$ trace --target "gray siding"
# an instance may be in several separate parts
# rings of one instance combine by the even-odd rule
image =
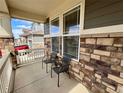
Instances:
[[[107,26],[121,24],[123,23],[123,1],[121,0],[86,0],[85,14],[85,18],[84,27],[85,29],[92,28]]]

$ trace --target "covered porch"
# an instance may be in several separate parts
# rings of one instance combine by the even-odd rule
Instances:
[[[123,87],[123,11],[123,0],[0,0],[0,49],[5,50],[3,55],[0,58],[0,93],[122,93]],[[14,38],[12,33],[11,24],[10,22],[11,18],[23,19],[35,22],[44,24],[44,33],[43,38],[44,44],[44,48],[40,49],[38,48],[34,49],[30,49],[23,51],[19,51],[17,54],[13,55],[12,54],[14,46]],[[49,55],[53,52],[57,53],[61,58],[66,57],[71,58],[68,71],[71,77],[70,79],[66,73],[60,73],[60,87],[57,87],[57,74],[53,72],[53,78],[50,77],[50,70],[51,64],[48,64],[48,73],[46,73],[46,66],[42,67],[42,62],[43,56]],[[40,41],[40,39],[36,39],[36,41]]]
[[[29,65],[19,68],[16,70],[15,79],[14,89],[14,93],[90,93],[86,87],[80,83],[78,82],[74,79],[73,78],[69,79],[68,75],[66,73],[62,73],[60,77],[60,86],[58,89],[57,84],[57,74],[55,73],[53,73],[53,78],[51,78],[50,73],[50,68],[48,72],[47,74],[46,72],[45,65],[43,69],[42,68],[42,63],[40,62],[37,63]],[[50,65],[48,66],[50,67]]]

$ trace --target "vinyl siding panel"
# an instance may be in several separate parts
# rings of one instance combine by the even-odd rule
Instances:
[[[121,24],[123,23],[123,4],[122,0],[112,0],[114,1],[110,0],[105,1],[101,0],[97,0],[89,1],[91,0],[86,0],[85,14],[85,18],[84,27],[85,29],[92,28],[107,26]]]

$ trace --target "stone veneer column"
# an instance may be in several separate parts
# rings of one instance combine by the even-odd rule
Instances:
[[[44,41],[45,46],[46,50],[45,49],[45,54],[50,54],[51,50],[51,39],[49,38],[45,38]]]

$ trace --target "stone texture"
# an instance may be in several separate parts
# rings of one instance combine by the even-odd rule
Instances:
[[[111,46],[107,46],[106,49],[108,51],[112,51],[110,52],[117,51],[118,51],[118,48],[116,47]]]
[[[99,80],[98,78],[95,80],[99,83],[101,83],[102,82],[100,78]]]
[[[109,74],[108,73],[108,78],[117,82],[121,84],[123,84],[123,79],[119,77]]]
[[[119,47],[123,47],[123,44],[115,44],[112,46]]]
[[[105,82],[102,82],[103,85],[107,86],[107,87],[112,89],[115,90],[117,89],[113,86]]]
[[[80,77],[84,78],[82,77],[84,77],[84,73],[80,71]]]
[[[116,58],[114,58],[102,56],[101,59],[101,61],[103,61],[109,64],[116,65],[120,64],[120,59]]]
[[[123,66],[123,60],[121,60],[121,64],[119,65]]]
[[[123,47],[119,47],[118,49],[119,50],[117,51],[122,53],[123,51]]]
[[[72,68],[73,71],[77,73],[79,73],[79,69],[75,68]]]
[[[95,44],[96,43],[96,39],[94,38],[87,38],[86,40],[86,44]]]
[[[94,54],[107,56],[110,56],[110,52],[106,51],[98,50],[94,50]]]
[[[118,52],[119,53],[115,52],[112,52],[111,55],[111,57],[119,58],[122,59],[123,58],[123,54]]]
[[[100,60],[100,56],[99,55],[91,54],[91,58],[95,59]]]
[[[118,47],[122,47],[123,45],[123,38],[114,38],[114,46]]]
[[[123,38],[114,38],[114,44],[123,44]]]
[[[122,72],[123,70],[122,66],[114,65],[113,66],[112,64],[111,69],[119,72]]]
[[[82,68],[81,72],[85,73],[83,74],[89,77],[92,77],[93,73],[93,72],[87,69]]]
[[[74,72],[74,76],[77,78],[78,78],[79,81],[82,81],[83,76],[82,78],[79,74],[75,73]]]
[[[123,93],[123,86],[122,85],[118,85],[117,90],[118,93]]]
[[[81,46],[80,51],[80,58],[79,63],[75,64],[80,66],[71,65],[71,68],[74,74],[75,74],[74,77],[78,79],[76,80],[82,80],[81,82],[94,93],[121,93],[122,91],[123,78],[122,80],[123,74],[122,70],[123,68],[123,58],[122,60],[123,52],[123,48],[122,43],[123,45],[123,39],[121,34],[117,34],[117,36],[114,32],[114,34],[103,34],[88,36],[81,37],[81,41],[80,46]],[[81,68],[79,69],[77,71],[77,68]]]
[[[101,79],[101,75],[97,74],[95,74],[95,77],[99,79]]]
[[[85,69],[87,69],[91,71],[94,71],[94,68],[90,66],[85,65]]]
[[[123,78],[123,72],[121,72],[120,75],[121,78]]]
[[[91,90],[94,92],[92,93],[106,93],[105,88],[104,86],[99,83],[95,83],[94,85],[93,83],[93,86]]]
[[[80,59],[85,60],[83,61],[89,62],[90,60],[90,56],[86,55],[80,55]]]
[[[121,32],[117,32],[119,33],[112,33],[108,36],[113,37],[123,37],[123,33]]]
[[[112,45],[114,40],[114,38],[98,38],[97,40],[97,44],[100,45]]]
[[[106,91],[110,93],[117,93],[117,92],[107,87]]]
[[[114,81],[106,77],[103,77],[102,79],[102,83],[107,87],[112,88],[110,89],[116,90],[117,86],[117,83]]]
[[[88,48],[82,48],[81,46],[80,51],[83,52],[88,53],[92,53],[92,49]]]

